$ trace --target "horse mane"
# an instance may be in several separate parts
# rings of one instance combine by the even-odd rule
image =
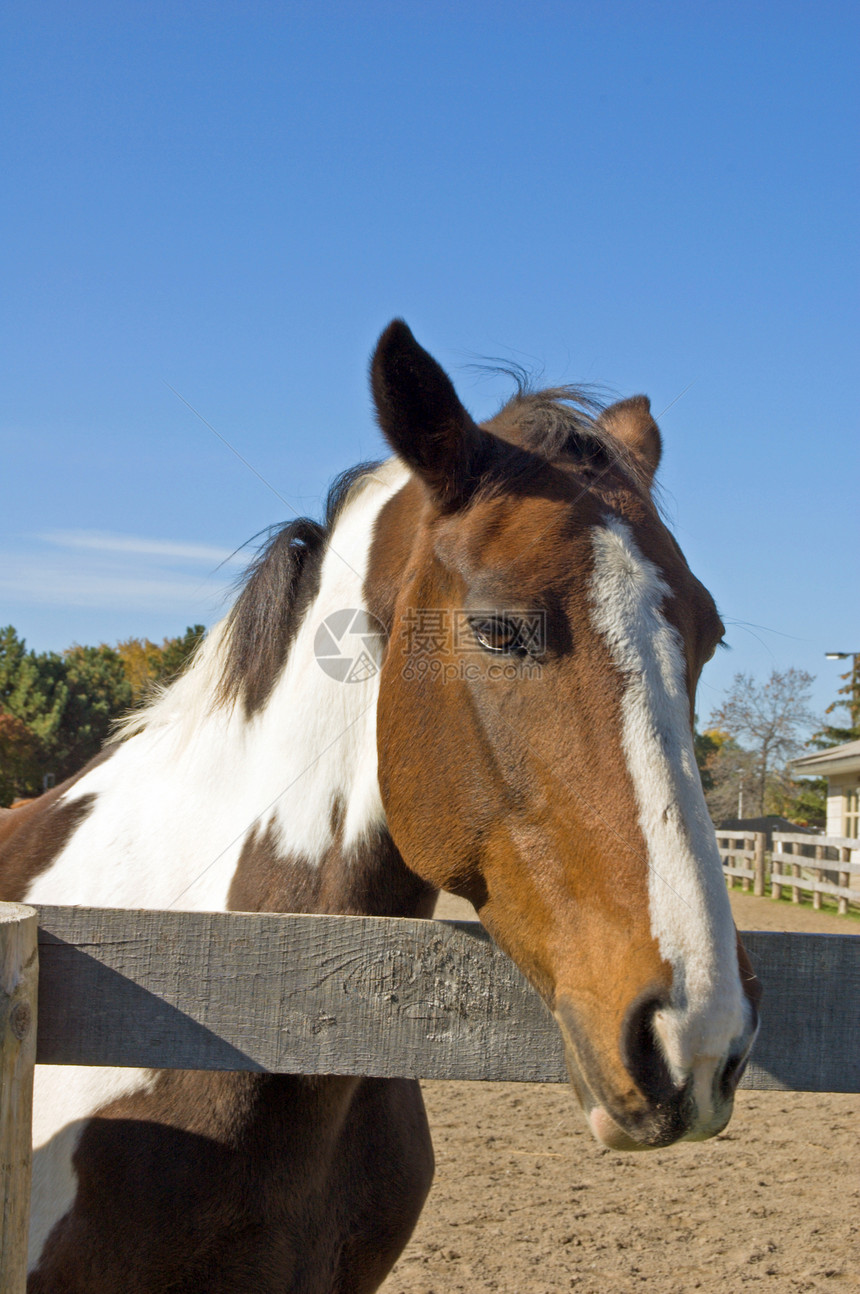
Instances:
[[[514,380],[518,389],[493,418],[482,424],[489,431],[539,459],[553,463],[569,462],[600,473],[616,464],[644,490],[648,484],[642,467],[634,455],[602,422],[601,416],[607,405],[594,388],[565,385],[535,390],[531,388],[529,373],[518,365],[504,369]],[[528,463],[521,468],[528,475]]]
[[[247,719],[263,708],[279,676],[304,615],[317,594],[322,563],[333,529],[354,488],[380,465],[374,461],[350,467],[335,478],[327,493],[322,522],[303,516],[269,529],[267,540],[240,580],[238,597],[225,618],[201,642],[177,678],[157,690],[149,703],[128,715],[116,725],[110,740],[115,743],[137,734],[153,723],[165,722],[176,716],[178,693],[183,691],[189,727],[208,709],[231,709],[240,701]]]
[[[215,694],[216,705],[230,707],[240,700],[247,719],[263,708],[284,665],[303,616],[317,595],[322,563],[332,531],[355,486],[379,465],[375,461],[350,467],[335,478],[327,493],[323,523],[302,516],[275,529],[247,572],[240,593],[226,619],[222,670]]]

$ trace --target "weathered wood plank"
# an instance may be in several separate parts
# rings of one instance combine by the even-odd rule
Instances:
[[[564,1063],[553,1020],[511,961],[495,947],[480,924],[403,921],[378,918],[122,911],[40,908],[43,1007],[38,1056],[40,1062],[167,1067],[493,1079],[514,1075],[526,1080],[563,1079]]]
[[[24,1294],[26,1283],[31,1171],[31,1142],[33,1079],[36,1050],[36,1021],[38,968],[36,913],[33,908],[13,903],[0,903],[0,1289],[5,1294]]]
[[[816,881],[809,878],[799,877],[783,873],[773,872],[771,876],[772,884],[784,885],[808,892],[816,892],[855,901],[860,900],[860,891],[833,883]],[[829,870],[823,868],[819,870]]]
[[[807,871],[812,870],[828,871],[848,875],[860,875],[860,864],[852,863],[845,861],[829,859],[818,860],[813,857],[797,854],[775,853],[772,858],[773,867],[788,865],[799,866]]]
[[[741,937],[764,987],[761,1028],[742,1087],[771,1089],[846,1092],[860,1092],[860,937],[851,935],[812,935],[796,933],[744,931]]]
[[[209,1068],[518,1081],[565,1081],[566,1075],[560,1038],[549,1012],[515,967],[478,924],[348,917],[117,911],[48,907],[40,909],[41,1000],[38,1060],[43,1063],[131,1065],[158,1068]],[[762,1031],[745,1085],[819,1091],[860,1091],[860,937],[789,935],[765,932],[743,936],[765,988]]]
[[[775,849],[779,844],[788,843],[814,847],[821,846],[841,849],[846,848],[860,851],[860,840],[855,838],[788,833],[778,833],[774,832],[772,837]]]

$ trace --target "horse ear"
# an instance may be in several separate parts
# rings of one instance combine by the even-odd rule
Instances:
[[[381,335],[372,358],[370,371],[372,392],[380,427],[393,450],[425,483],[442,506],[457,507],[466,502],[474,490],[488,461],[492,442],[491,437],[477,426],[462,405],[448,376],[440,366],[417,342],[405,322],[393,320]]]
[[[609,406],[599,415],[598,424],[623,443],[636,457],[644,474],[646,483],[650,486],[661,459],[662,443],[660,432],[650,410],[650,402],[647,396],[637,395]]]

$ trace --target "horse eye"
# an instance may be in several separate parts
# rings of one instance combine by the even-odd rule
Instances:
[[[486,619],[476,619],[470,622],[474,634],[478,642],[485,650],[493,652],[511,652],[517,650],[520,646],[520,627],[510,620],[503,618],[488,618]]]
[[[714,657],[719,649],[728,649],[729,645],[725,638],[721,638],[705,657],[705,663],[710,662]]]

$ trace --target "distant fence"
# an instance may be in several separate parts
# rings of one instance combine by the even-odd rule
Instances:
[[[771,876],[772,896],[780,899],[784,885],[791,888],[793,902],[799,903],[801,891],[812,892],[813,907],[820,910],[822,894],[836,898],[839,914],[846,914],[849,902],[860,903],[860,891],[851,887],[851,875],[860,875],[860,863],[851,862],[852,852],[860,850],[860,841],[842,837],[818,837],[786,833],[774,833]]]
[[[737,831],[717,830],[716,837],[725,875],[730,888],[738,878],[743,890],[763,897],[770,882],[772,899],[781,900],[784,887],[790,888],[793,903],[800,903],[802,892],[812,894],[812,908],[821,909],[823,894],[836,900],[838,914],[846,915],[850,903],[860,904],[860,888],[851,886],[852,876],[860,876],[860,863],[852,861],[852,854],[860,849],[860,841],[843,837],[827,837],[804,833],[773,833],[773,847],[771,852],[766,851],[766,836],[763,832],[747,833]]]
[[[752,882],[753,894],[762,897],[765,893],[766,859],[766,833],[725,832],[718,830],[716,834],[718,850],[723,862],[723,870],[730,887],[736,878],[741,879],[743,891],[749,892]]]

